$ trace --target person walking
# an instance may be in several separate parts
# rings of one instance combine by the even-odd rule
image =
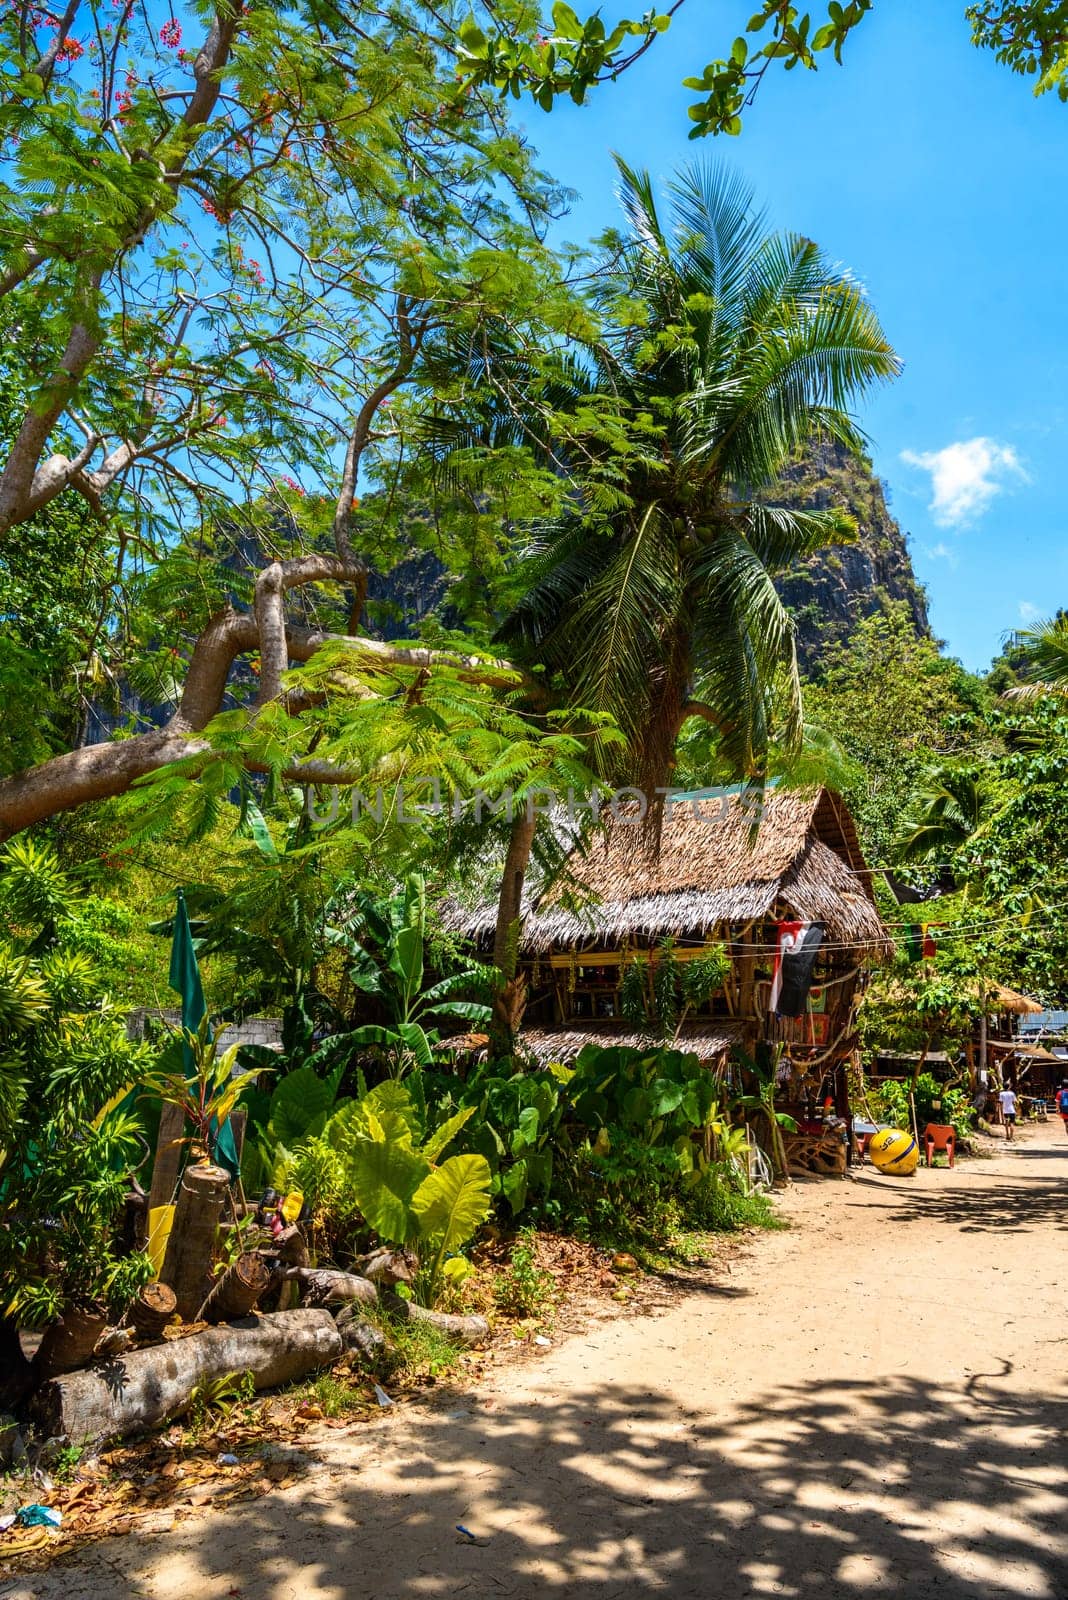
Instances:
[[[1062,1119],[1066,1134],[1068,1134],[1068,1081],[1064,1081],[1061,1086],[1056,1097],[1057,1109]]]
[[[1006,1086],[999,1093],[999,1101],[1006,1130],[1006,1140],[1011,1142],[1014,1138],[1014,1133],[1017,1111],[1017,1095],[1011,1087]]]

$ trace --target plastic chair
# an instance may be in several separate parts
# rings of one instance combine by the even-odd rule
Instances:
[[[926,1163],[929,1168],[932,1164],[934,1152],[946,1152],[949,1167],[955,1167],[955,1147],[956,1137],[954,1127],[929,1123],[924,1130],[924,1144]]]

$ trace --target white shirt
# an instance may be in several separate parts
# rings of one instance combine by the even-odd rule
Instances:
[[[1015,1115],[1017,1110],[1017,1097],[1014,1091],[1007,1089],[999,1092],[999,1100],[1003,1113]]]

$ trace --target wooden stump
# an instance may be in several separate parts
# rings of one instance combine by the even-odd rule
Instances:
[[[130,1312],[130,1321],[139,1337],[146,1340],[161,1338],[165,1328],[175,1314],[177,1307],[176,1296],[171,1288],[159,1281],[144,1285]]]
[[[84,1365],[91,1359],[95,1346],[107,1327],[107,1318],[105,1312],[85,1311],[71,1308],[46,1329],[33,1363],[38,1381],[71,1371]]]
[[[168,1242],[161,1280],[174,1290],[178,1312],[184,1320],[194,1320],[211,1285],[211,1266],[218,1227],[229,1182],[228,1173],[223,1168],[203,1163],[186,1168],[179,1188],[173,1225]]]
[[[255,1253],[249,1252],[240,1256],[221,1274],[202,1305],[196,1319],[216,1323],[231,1321],[246,1316],[253,1310],[271,1282],[271,1273],[263,1259]]]

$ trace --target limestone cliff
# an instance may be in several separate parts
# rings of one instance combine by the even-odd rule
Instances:
[[[776,585],[797,623],[799,656],[804,670],[814,668],[824,647],[847,637],[857,622],[894,602],[906,603],[919,635],[930,634],[925,593],[913,571],[906,536],[888,509],[884,489],[869,462],[858,460],[836,443],[820,443],[784,474],[777,502],[817,509],[840,507],[850,512],[858,523],[858,536],[852,544],[832,547],[802,561]]]

